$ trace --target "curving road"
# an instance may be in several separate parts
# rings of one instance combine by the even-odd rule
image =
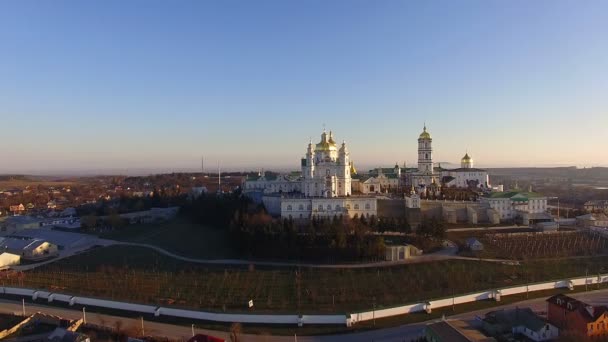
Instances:
[[[262,261],[238,259],[201,259],[185,257],[154,245],[141,243],[116,241],[112,240],[97,239],[95,244],[105,247],[110,246],[130,246],[148,248],[166,256],[183,261],[202,264],[243,266],[253,265],[260,266],[287,267],[324,268],[334,269],[347,268],[353,269],[358,268],[387,267],[408,264],[420,263],[452,259],[482,261],[503,263],[509,261],[501,259],[482,259],[470,257],[465,257],[456,255],[458,251],[457,245],[451,241],[445,240],[446,247],[439,251],[419,256],[413,256],[408,259],[399,261],[384,261],[360,263],[344,263],[334,264],[312,263],[285,262],[275,261]],[[80,250],[65,251],[56,258],[37,263],[22,265],[12,266],[12,269],[19,271],[25,271],[69,257],[86,251],[86,249],[78,249]]]

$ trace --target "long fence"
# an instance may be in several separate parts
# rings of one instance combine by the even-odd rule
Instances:
[[[42,299],[51,302],[61,302],[73,305],[89,306],[162,316],[231,323],[236,322],[262,324],[296,324],[301,326],[307,324],[336,324],[349,326],[358,322],[418,312],[424,312],[431,313],[433,309],[482,300],[493,300],[500,301],[501,296],[505,296],[522,293],[563,288],[574,289],[575,286],[608,283],[608,274],[539,283],[489,290],[451,297],[431,300],[417,303],[389,308],[345,314],[323,315],[269,314],[248,314],[208,312],[146,305],[69,295],[25,288],[5,287],[0,287],[0,294],[14,295],[30,297],[34,300]]]

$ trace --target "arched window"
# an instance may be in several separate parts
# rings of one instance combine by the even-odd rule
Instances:
[[[300,211],[304,210],[304,207],[301,203],[298,208]]]
[[[307,210],[312,210],[312,205],[310,204],[307,205]]]
[[[288,211],[291,211],[292,209],[292,205],[288,205],[287,208]]]
[[[346,209],[348,210],[352,209],[351,208],[350,204],[346,204]]]
[[[369,209],[368,210],[370,209],[370,204],[368,203],[365,204],[365,209]]]
[[[322,211],[323,210],[323,206],[321,205],[322,204],[318,205],[318,210]]]
[[[340,210],[340,205],[336,205],[335,208],[336,211]]]
[[[332,208],[330,204],[327,205],[327,210],[331,210],[331,208]]]
[[[357,204],[355,204],[354,207],[355,210],[358,210],[359,209],[359,205]]]

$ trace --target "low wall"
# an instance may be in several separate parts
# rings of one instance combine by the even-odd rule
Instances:
[[[425,302],[371,311],[360,312],[351,314],[352,324],[361,321],[400,315],[451,306],[453,304],[460,304],[482,300],[497,299],[497,293],[502,296],[537,291],[561,288],[567,288],[571,286],[578,286],[587,284],[608,283],[608,274],[605,275],[584,277],[565,280],[561,280],[539,283],[489,290],[463,295],[452,297],[433,300]]]
[[[50,302],[55,301],[65,302],[71,305],[75,304],[123,310],[133,312],[153,314],[157,316],[165,316],[231,323],[235,322],[261,324],[329,324],[348,325],[368,320],[425,311],[429,312],[434,309],[459,304],[491,299],[500,300],[500,296],[506,296],[521,293],[562,288],[570,288],[587,284],[608,283],[608,274],[530,284],[482,291],[468,294],[393,307],[347,314],[321,315],[269,314],[240,314],[208,312],[173,308],[169,308],[107,300],[53,293],[22,288],[6,287],[0,287],[0,294],[5,294],[31,297],[35,299],[46,299]]]

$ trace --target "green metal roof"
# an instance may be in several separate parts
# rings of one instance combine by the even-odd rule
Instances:
[[[522,199],[526,200],[529,198],[534,198],[543,197],[543,195],[538,193],[532,192],[531,192],[530,192],[508,191],[510,192],[496,192],[490,193],[488,197],[493,198],[509,198],[513,200],[518,200]]]

